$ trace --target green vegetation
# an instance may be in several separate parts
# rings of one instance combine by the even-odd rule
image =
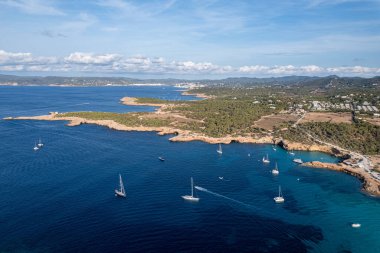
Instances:
[[[310,133],[324,141],[338,145],[348,149],[357,151],[364,154],[376,154],[380,153],[380,127],[365,122],[359,121],[358,123],[350,124],[344,123],[334,124],[327,122],[320,122],[306,123],[301,125],[301,127]]]
[[[148,98],[144,97],[142,98],[136,98],[136,102],[138,103],[145,104],[161,104],[174,103],[178,103],[178,101],[173,101],[157,99],[158,98]]]
[[[269,104],[265,102],[261,104],[254,103],[252,99],[237,100],[225,99],[210,99],[198,101],[185,101],[177,102],[176,106],[164,110],[185,116],[185,121],[175,117],[167,118],[154,117],[151,113],[129,113],[93,112],[75,112],[62,114],[58,117],[78,117],[95,120],[111,120],[127,126],[141,126],[158,127],[174,125],[180,129],[187,130],[205,134],[214,137],[220,137],[228,135],[245,135],[260,131],[251,126],[262,116],[277,112],[283,108],[284,104]],[[163,104],[168,102],[164,100],[145,98],[139,98],[137,101],[141,103],[146,103]]]
[[[380,153],[380,127],[364,122],[360,121],[352,124],[344,123],[316,122],[312,122],[301,124],[296,128],[290,128],[286,131],[281,133],[281,137],[288,140],[311,144],[313,142],[303,131],[303,130],[311,134],[315,137],[323,141],[334,144],[347,149],[370,155]]]
[[[268,105],[258,104],[254,104],[252,100],[240,100],[218,99],[210,99],[206,100],[187,102],[185,105],[176,107],[175,110],[180,112],[188,118],[195,119],[203,122],[201,124],[197,123],[189,126],[190,130],[200,131],[208,136],[217,137],[221,137],[227,135],[243,135],[256,130],[252,128],[253,123],[262,116],[267,115],[278,111],[280,109],[270,109]]]
[[[155,118],[141,117],[147,113],[123,113],[101,112],[68,112],[70,113],[59,114],[58,117],[78,117],[93,120],[112,120],[118,123],[128,126],[135,126],[156,127],[161,127],[166,126],[170,123],[168,120]]]

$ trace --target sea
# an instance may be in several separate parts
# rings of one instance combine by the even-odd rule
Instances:
[[[78,111],[132,112],[153,111],[154,107],[122,105],[119,100],[124,96],[137,97],[150,97],[173,100],[198,99],[191,96],[183,96],[178,88],[168,86],[108,87],[43,87],[39,86],[21,87],[0,86],[0,252],[86,252],[92,253],[121,252],[281,252],[380,252],[380,200],[361,192],[361,182],[356,178],[346,174],[317,168],[302,167],[291,161],[296,157],[305,161],[339,162],[337,158],[318,152],[304,152],[296,151],[294,156],[279,147],[268,145],[234,143],[222,146],[223,155],[216,153],[218,146],[197,141],[189,142],[170,142],[171,135],[160,136],[153,132],[132,132],[118,131],[95,125],[82,125],[69,128],[64,121],[2,120],[3,117],[42,115],[55,111],[61,112]],[[195,195],[200,198],[198,203],[185,201],[181,196],[191,194],[190,180],[192,176],[196,186]],[[122,198],[115,197],[114,192],[119,186],[119,173],[123,179],[127,197]],[[285,199],[284,204],[276,204],[273,199],[278,195],[280,185]],[[40,137],[44,146],[36,152],[32,149]],[[280,174],[273,177],[271,171],[277,162]],[[270,164],[262,164],[262,157],[268,155]],[[352,228],[351,223],[361,223],[361,228]],[[159,156],[165,157],[165,162],[158,160]]]

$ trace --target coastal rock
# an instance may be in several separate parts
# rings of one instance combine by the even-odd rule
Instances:
[[[293,142],[285,140],[281,140],[276,143],[285,149],[288,150],[311,151],[317,151],[330,154],[339,157],[346,155],[339,150],[325,145],[310,144],[306,144],[297,142]]]
[[[342,167],[341,164],[329,163],[325,163],[317,161],[313,161],[311,162],[302,163],[301,165],[304,166],[317,168],[321,168],[333,170],[338,171],[344,171],[343,165]]]

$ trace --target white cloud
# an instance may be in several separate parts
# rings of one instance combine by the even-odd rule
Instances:
[[[3,50],[0,50],[0,65],[7,65],[28,64],[50,64],[55,63],[57,62],[57,58],[53,57],[35,57],[30,53],[17,53],[7,52]]]
[[[321,67],[314,65],[306,65],[308,66],[304,66],[300,67],[301,70],[306,73],[319,73],[324,71],[325,70]]]
[[[239,68],[239,72],[244,73],[251,73],[251,74],[264,72],[270,69],[268,68],[270,67],[258,65],[253,65],[255,66],[244,66]]]
[[[154,57],[152,58],[140,55],[129,57],[125,57],[118,54],[99,54],[80,52],[71,53],[66,57],[39,57],[34,56],[30,53],[20,52],[13,53],[0,50],[0,71],[6,72],[11,71],[48,72],[69,72],[103,73],[111,74],[114,73],[129,73],[179,75],[183,74],[202,75],[212,75],[216,77],[221,75],[228,76],[273,76],[296,75],[327,75],[334,74],[344,76],[374,76],[380,74],[380,67],[352,66],[348,66],[326,67],[314,65],[297,66],[291,65],[278,65],[272,66],[258,65],[235,67],[226,65],[222,66],[207,62],[181,61],[168,61],[161,57]]]
[[[4,66],[0,66],[0,71],[20,71],[24,70],[24,66],[22,65],[6,65]]]
[[[65,61],[69,63],[80,64],[95,64],[104,65],[109,64],[118,60],[121,59],[121,56],[116,54],[105,54],[95,55],[91,53],[87,53],[75,52],[64,58]]]
[[[34,0],[1,0],[0,5],[16,8],[24,12],[29,14],[46,15],[65,15],[65,13],[60,10],[52,5],[52,1]]]

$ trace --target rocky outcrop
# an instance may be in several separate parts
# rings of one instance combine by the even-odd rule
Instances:
[[[253,143],[268,144],[273,142],[271,141],[273,141],[271,136],[260,137],[256,138],[257,137],[238,136],[232,137],[233,136],[219,137],[210,137],[200,134],[196,134],[188,132],[189,133],[181,133],[174,137],[170,138],[170,141],[178,142],[197,141],[201,141],[213,144],[221,143],[226,144],[228,144],[232,142],[245,143]]]
[[[348,154],[342,152],[339,150],[335,148],[330,147],[326,145],[310,144],[306,144],[297,142],[293,142],[285,140],[279,140],[275,143],[287,150],[309,151],[317,151],[322,152],[333,155],[339,157],[346,157],[347,155]]]
[[[339,163],[340,164],[330,163],[325,163],[317,161],[314,161],[310,162],[302,163],[302,166],[312,167],[317,168],[321,168],[333,170],[338,171],[344,171],[344,167]]]

